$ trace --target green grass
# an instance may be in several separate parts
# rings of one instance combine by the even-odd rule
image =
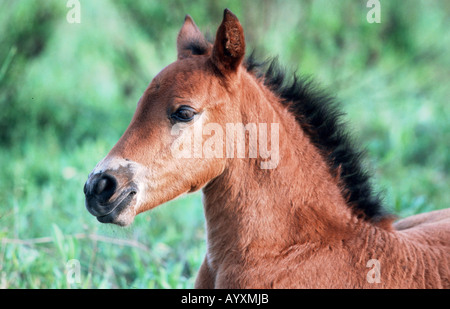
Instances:
[[[138,216],[132,226],[124,229],[99,223],[84,208],[83,184],[95,164],[106,155],[128,125],[138,100],[153,76],[176,58],[175,39],[185,14],[191,14],[200,28],[213,34],[220,22],[223,9],[228,6],[240,19],[246,32],[248,52],[255,48],[260,56],[278,56],[284,65],[305,75],[311,75],[338,97],[347,116],[349,128],[368,152],[368,162],[375,172],[374,185],[384,192],[386,205],[400,217],[450,206],[450,160],[449,85],[450,5],[441,1],[382,1],[382,24],[367,24],[365,1],[246,1],[194,1],[189,3],[178,1],[82,1],[82,24],[67,24],[65,1],[0,1],[0,174],[0,288],[191,288],[205,252],[204,225],[200,193],[189,195]],[[71,258],[80,261],[81,282],[68,284],[66,264]]]

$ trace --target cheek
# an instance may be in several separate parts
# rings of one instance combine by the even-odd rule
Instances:
[[[141,142],[141,146],[127,151],[128,158],[143,167],[135,173],[135,181],[139,187],[137,211],[139,213],[157,206],[183,194],[199,190],[211,180],[221,174],[225,167],[225,154],[224,135],[221,127],[216,124],[203,124],[207,119],[207,113],[203,113],[193,124],[179,123],[164,129],[154,129],[149,137],[142,136],[133,142]]]
[[[197,162],[196,166],[199,167],[195,173],[190,181],[190,188],[189,192],[194,192],[202,188],[208,184],[212,180],[221,174],[222,174],[225,168],[225,159],[202,159],[201,161]]]

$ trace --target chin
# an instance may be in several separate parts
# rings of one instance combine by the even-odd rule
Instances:
[[[122,227],[126,227],[131,225],[134,221],[135,216],[135,212],[133,208],[128,208],[126,209],[125,209],[121,212],[117,214],[112,213],[107,215],[101,216],[96,217],[99,222],[104,223],[108,223],[117,225]]]

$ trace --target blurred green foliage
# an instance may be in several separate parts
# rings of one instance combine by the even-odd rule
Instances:
[[[176,59],[176,36],[186,14],[190,14],[201,29],[213,37],[221,20],[223,9],[228,7],[240,18],[245,30],[248,52],[254,49],[263,58],[277,55],[290,70],[313,76],[339,98],[355,137],[367,148],[370,165],[375,169],[375,185],[385,192],[385,204],[401,216],[447,207],[450,203],[450,159],[449,84],[450,52],[450,3],[445,1],[381,1],[381,24],[368,24],[366,1],[342,0],[262,1],[213,1],[81,0],[81,24],[71,24],[65,19],[69,9],[64,0],[0,0],[0,287],[13,288],[103,288],[192,287],[195,275],[205,253],[203,216],[199,193],[169,203],[149,213],[138,216],[132,228],[123,229],[99,224],[84,208],[83,184],[89,172],[117,141],[130,121],[137,101],[155,74]],[[67,284],[65,265],[68,259],[78,259],[81,264],[82,283]],[[102,235],[108,238],[100,240],[85,235]],[[126,239],[119,245],[111,239]]]

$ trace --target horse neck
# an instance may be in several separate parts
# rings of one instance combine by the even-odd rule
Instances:
[[[242,112],[243,123],[267,123],[268,127],[273,123],[279,123],[279,150],[280,160],[275,169],[261,169],[260,158],[228,159],[227,165],[223,173],[208,184],[203,190],[208,243],[208,250],[225,253],[231,249],[235,251],[248,251],[252,247],[259,247],[278,251],[295,244],[328,239],[347,232],[349,221],[355,220],[343,197],[336,180],[330,175],[328,166],[316,148],[302,131],[292,114],[288,112],[271,92],[250,76],[242,76],[239,102],[246,102]]]

